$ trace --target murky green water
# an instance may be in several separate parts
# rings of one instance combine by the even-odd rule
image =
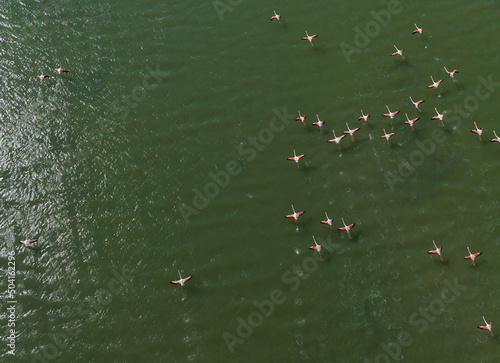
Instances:
[[[488,142],[500,128],[495,112],[500,97],[498,40],[500,7],[498,1],[340,2],[181,1],[177,2],[19,1],[5,5],[1,17],[0,228],[2,243],[2,360],[29,362],[393,362],[497,362],[498,338],[476,328],[485,316],[496,328],[500,315],[498,223],[500,193],[498,188],[500,144]],[[361,127],[353,143],[348,136],[338,146],[325,142],[345,130]],[[9,289],[9,253],[15,254],[15,291]],[[292,213],[290,205],[305,213],[296,224],[282,216]],[[426,252],[433,249],[432,240],[443,247],[444,262]],[[466,259],[467,247],[482,253],[474,266]],[[168,283],[179,276],[194,276],[183,288]],[[387,106],[402,112],[392,121],[381,116]],[[313,235],[323,245],[322,258],[310,249]],[[28,252],[17,241],[37,237],[35,248]],[[471,131],[474,120],[484,130],[481,143]],[[306,154],[298,168],[286,158],[294,154]],[[326,211],[334,220],[334,230],[320,223]],[[356,224],[349,240],[340,220]],[[431,77],[444,80],[437,90],[427,89]],[[15,329],[15,357],[8,345],[11,328]],[[312,46],[302,39],[306,32],[319,35]],[[459,69],[455,84],[442,68]],[[395,45],[404,51],[405,59],[390,57]],[[408,97],[425,100],[419,114]],[[313,125],[317,115],[326,122],[322,133]],[[295,121],[298,109],[307,116],[305,126]],[[403,121],[420,116],[413,132]],[[389,144],[380,138],[384,130],[395,133]],[[444,127],[434,119],[435,109],[444,114]],[[372,115],[366,124],[358,120],[361,110]],[[275,10],[282,15],[281,24],[269,20]],[[421,37],[412,34],[414,23],[425,30]],[[57,74],[53,68],[69,68],[68,74]],[[38,74],[51,76],[40,82]]]

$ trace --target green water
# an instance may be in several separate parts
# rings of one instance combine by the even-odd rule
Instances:
[[[497,324],[500,318],[500,289],[496,281],[500,268],[494,261],[500,252],[498,225],[500,193],[498,188],[500,144],[488,142],[500,129],[496,115],[500,83],[498,40],[500,5],[499,1],[337,2],[180,1],[175,3],[83,0],[14,2],[4,5],[1,20],[0,220],[2,273],[2,361],[39,362],[362,362],[497,362],[499,357]],[[338,146],[325,142],[346,129],[346,121],[351,129],[361,127],[353,142],[346,136]],[[9,297],[9,253],[15,253],[15,293]],[[9,323],[15,322],[15,356],[9,354]],[[484,316],[493,323],[494,338],[478,328]],[[178,278],[177,269],[184,276],[194,276],[183,288],[168,283]],[[305,213],[296,224],[282,216],[292,213],[290,205]],[[444,262],[426,252],[433,249],[432,240],[443,247]],[[307,248],[313,244],[312,235],[323,245],[322,258]],[[341,228],[343,219],[355,224],[350,241]],[[402,112],[392,121],[381,116],[387,106]],[[464,259],[469,245],[472,252],[484,252],[475,263]],[[17,242],[28,238],[39,239],[30,252]],[[334,219],[334,231],[321,224],[325,211]],[[306,154],[298,168],[286,158],[294,154]],[[420,117],[413,132],[404,122],[406,112],[410,118]],[[471,131],[474,120],[484,131],[481,142]],[[429,89],[430,75],[443,81],[437,91]],[[434,107],[445,113],[444,128],[434,117]],[[322,133],[312,125],[317,115],[326,122]],[[390,57],[395,45],[404,50],[405,59]],[[319,35],[312,46],[302,39],[306,32]],[[419,114],[408,98],[425,99]],[[442,68],[459,69],[455,84]],[[358,120],[361,110],[372,115],[366,124]],[[388,143],[380,138],[384,130],[395,133]],[[415,23],[425,31],[421,37],[411,34]],[[298,110],[307,117],[305,126],[295,120]],[[269,20],[275,10],[282,15],[281,24]],[[57,66],[71,70],[66,74],[55,73]],[[35,76],[45,73],[51,77],[42,81]],[[15,319],[8,319],[13,306]]]

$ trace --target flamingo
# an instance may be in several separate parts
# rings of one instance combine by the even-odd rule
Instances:
[[[427,87],[430,88],[435,88],[437,91],[437,89],[443,80],[442,79],[437,81],[438,82],[435,82],[432,76],[431,74],[431,76],[432,84]]]
[[[315,246],[308,247],[310,248],[308,249],[315,250],[319,253],[320,258],[322,258],[321,254],[322,244],[318,245],[315,239],[314,235],[312,236],[315,244]]]
[[[470,251],[470,249],[468,245],[467,247],[469,254],[469,255],[464,257],[464,259],[471,259],[473,263],[473,266],[475,266],[475,258],[476,258],[482,254],[482,252],[480,252],[472,254]]]
[[[352,239],[350,232],[350,231],[355,225],[355,223],[348,225],[346,225],[343,218],[342,217],[342,221],[344,225],[344,227],[341,227],[337,229],[341,231],[346,231],[349,239]]]
[[[334,218],[333,217],[330,219],[327,214],[327,212],[325,212],[326,219],[325,221],[321,221],[322,225],[323,224],[329,225],[331,230],[333,230],[332,227]]]
[[[483,128],[479,129],[477,126],[476,122],[474,122],[475,128],[475,130],[471,130],[471,132],[476,133],[479,137],[479,141],[481,141],[481,135],[483,131]]]
[[[387,134],[385,130],[386,129],[382,129],[384,130],[384,135],[379,138],[385,138],[388,144],[389,144],[389,138],[394,135],[396,134],[394,133]]]
[[[295,210],[293,204],[291,205],[293,212],[293,214],[287,215],[286,214],[285,218],[294,218],[297,225],[298,225],[298,217],[304,214],[305,212],[306,211],[298,212],[299,213],[295,212]]]
[[[275,19],[278,20],[279,24],[280,22],[281,15],[277,14],[273,9],[274,15],[275,16],[272,16],[270,20],[271,20],[271,21]]]
[[[435,120],[440,120],[442,124],[443,127],[444,125],[443,121],[444,115],[444,113],[442,114],[439,113],[435,107],[435,110],[437,114],[437,116],[433,116],[432,119]]]
[[[491,336],[493,337],[494,335],[492,331],[492,322],[491,322],[488,324],[484,316],[482,316],[484,323],[485,321],[485,326],[478,326],[478,328],[486,330],[488,330]]]
[[[353,134],[361,129],[359,127],[352,130],[349,127],[347,122],[346,125],[348,130],[347,131],[343,131],[343,134],[349,134],[351,137],[351,139],[354,143],[354,139]]]
[[[306,37],[302,37],[302,40],[308,40],[312,46],[314,46],[312,40],[313,39],[318,36],[317,34],[309,36],[308,32],[307,31],[306,29],[305,34],[306,32]]]
[[[335,142],[338,146],[340,152],[340,141],[347,135],[341,135],[338,137],[337,138],[333,129],[332,131],[334,135],[334,138],[326,141],[330,143],[331,143]]]
[[[183,292],[183,287],[185,283],[185,282],[189,281],[192,277],[193,276],[189,276],[185,278],[182,278],[182,277],[179,270],[178,271],[180,279],[178,280],[170,281],[171,284],[179,284],[181,285],[181,289]]]
[[[59,67],[59,68],[54,69],[57,73],[61,74],[62,73],[67,73],[70,71],[65,69]]]
[[[418,32],[418,36],[422,35],[423,31],[423,28],[419,28],[416,24],[414,24],[416,28],[417,29],[413,31],[412,34],[417,34]]]
[[[324,125],[325,121],[320,120],[318,114],[316,114],[317,118],[318,121],[313,123],[313,125],[318,126],[320,129],[321,134],[322,132],[322,126]]]
[[[20,243],[25,245],[26,249],[26,251],[28,251],[28,247],[29,247],[33,244],[39,240],[37,239],[30,239],[32,240],[25,239],[27,240],[19,241]]]
[[[408,120],[404,122],[409,125],[410,125],[413,131],[415,131],[413,125],[414,123],[420,119],[420,117],[415,118],[411,120],[408,117],[407,113],[405,113],[407,119]]]
[[[441,260],[442,261],[443,261],[442,252],[442,247],[437,247],[434,240],[433,241],[433,245],[434,243],[435,250],[432,250],[428,251],[428,254],[436,254],[440,256]]]
[[[297,165],[298,169],[299,167],[299,160],[307,154],[302,154],[297,156],[295,152],[295,150],[293,150],[294,152],[294,157],[290,157],[286,159],[288,160],[295,161]]]
[[[305,115],[303,116],[301,115],[300,110],[298,111],[299,117],[296,118],[296,121],[300,121],[304,124],[302,125],[305,125],[305,121],[306,117]]]
[[[36,76],[41,80],[43,80],[45,78],[50,78],[50,76],[45,74],[40,75]]]
[[[363,119],[365,122],[366,123],[368,118],[370,117],[370,114],[364,115],[363,110],[361,110],[361,116],[357,119],[359,120]]]
[[[395,44],[394,46],[396,50],[396,52],[392,53],[391,56],[395,56],[400,55],[404,61],[404,59],[405,59],[403,55],[404,50],[399,50],[396,46]]]
[[[450,70],[449,72],[445,66],[444,69],[452,79],[454,83],[455,82],[456,82],[454,78],[454,75],[457,73],[459,73],[458,70],[454,69],[454,70],[450,72]]]
[[[391,112],[388,106],[386,104],[386,107],[388,111],[388,113],[386,114],[382,114],[382,116],[389,117],[390,117],[391,121],[391,127],[392,125],[392,120],[394,119],[395,115],[396,115],[400,112],[399,110],[394,112]]]
[[[500,139],[496,133],[494,129],[493,132],[495,136],[495,138],[491,139],[490,142],[500,142]]]
[[[416,102],[414,102],[411,96],[409,97],[415,108],[419,110],[420,113],[422,111],[419,109],[419,105],[424,102],[426,101],[424,100],[420,100]]]

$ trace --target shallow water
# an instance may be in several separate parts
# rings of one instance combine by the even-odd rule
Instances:
[[[44,1],[10,4],[2,15],[0,161],[2,286],[7,290],[8,252],[16,253],[15,305],[5,295],[0,312],[7,322],[7,307],[15,306],[16,356],[8,355],[6,328],[3,333],[2,361],[189,361],[284,362],[497,361],[497,338],[477,329],[483,315],[494,324],[500,314],[499,266],[493,262],[500,251],[497,229],[500,193],[498,188],[500,144],[488,142],[497,126],[494,111],[498,98],[499,56],[496,38],[499,28],[499,3],[494,1],[459,1],[423,1],[392,7],[380,0],[359,3],[280,1],[270,4],[242,1],[157,3],[152,1],[140,2]],[[326,210],[336,227],[355,222],[351,237],[320,224]],[[340,149],[326,141],[346,129],[345,123],[361,131],[342,140]],[[180,270],[183,276],[194,276],[183,289],[170,284]],[[297,224],[282,217],[292,212],[290,204],[304,213]],[[369,34],[357,51],[348,53],[356,44],[357,27]],[[444,263],[426,251],[433,249],[432,240],[443,247]],[[386,105],[402,112],[392,121],[381,117]],[[37,246],[29,253],[17,241],[38,237]],[[322,258],[309,249],[313,234],[323,246]],[[474,266],[464,258],[468,244],[473,252],[482,251]],[[444,80],[438,91],[427,89],[431,76]],[[484,130],[482,143],[471,131],[475,120]],[[432,119],[435,107],[445,114],[445,126]],[[421,117],[413,131],[404,122],[406,112],[410,118]],[[298,168],[287,159],[294,154],[306,154]],[[317,115],[326,122],[322,133],[312,125]],[[404,51],[405,59],[390,56],[394,44]],[[408,98],[425,99],[419,114]],[[274,9],[282,15],[281,24],[268,21]],[[454,84],[442,68],[459,70]],[[305,127],[295,120],[298,109],[307,116]],[[357,120],[361,110],[372,115],[366,124]],[[384,130],[395,133],[389,144],[380,138]],[[424,28],[424,36],[411,35],[415,23]],[[317,33],[313,47],[299,38]],[[70,69],[67,75],[53,72],[57,66]],[[35,76],[44,72],[52,77],[41,81]],[[227,11],[218,14],[216,5],[225,4]]]

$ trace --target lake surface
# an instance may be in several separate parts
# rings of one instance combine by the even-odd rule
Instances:
[[[500,1],[445,1],[393,2],[298,1],[254,2],[243,0],[156,2],[158,1],[11,1],[1,13],[0,182],[1,284],[5,291],[0,307],[3,320],[1,360],[11,362],[432,362],[498,362],[499,356],[500,288],[498,284],[500,243],[498,232],[500,200],[500,144],[488,142],[500,128],[496,113],[500,96],[500,55],[498,44]],[[361,130],[337,144],[325,142],[348,128]],[[494,337],[477,328],[483,317],[493,322]],[[341,230],[343,217],[347,224],[355,223],[351,240]],[[194,276],[184,287],[168,283],[178,279],[178,269],[183,277]],[[296,222],[283,218],[293,210],[307,212]],[[465,259],[467,248],[484,253],[473,262]],[[444,261],[426,252],[434,249],[432,241],[442,248]],[[323,247],[321,257],[310,249],[314,236]],[[402,111],[392,120],[382,116],[387,107]],[[39,239],[28,252],[18,241],[27,239]],[[14,354],[9,354],[9,329],[15,329]],[[9,261],[15,255],[15,278],[9,282]],[[472,132],[474,121],[483,129],[482,142]],[[444,80],[437,90],[428,88],[432,77]],[[420,119],[413,130],[404,123],[407,117]],[[459,70],[454,83],[442,68]],[[305,154],[298,169],[289,156]],[[312,43],[302,40],[306,32],[319,35]],[[425,100],[418,112],[408,99]],[[317,116],[325,122],[322,132],[313,124]],[[333,216],[333,230],[319,223]],[[299,111],[306,116],[305,126],[295,120]],[[371,115],[366,123],[357,120],[362,111]],[[282,15],[281,22],[269,21],[274,11]],[[444,124],[431,118],[437,113],[444,113]],[[395,44],[405,55],[391,57]],[[424,29],[421,36],[412,33],[416,24]],[[383,130],[396,133],[386,143]],[[70,73],[55,73],[60,66]]]

